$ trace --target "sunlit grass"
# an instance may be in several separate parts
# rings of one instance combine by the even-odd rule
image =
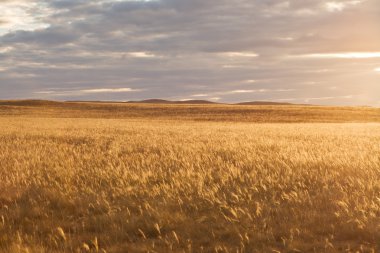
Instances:
[[[0,252],[217,252],[377,252],[380,248],[380,123],[329,124],[325,123],[276,123],[218,122],[178,120],[122,119],[34,118],[22,117],[0,117]]]

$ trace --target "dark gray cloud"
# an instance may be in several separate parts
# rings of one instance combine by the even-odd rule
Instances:
[[[43,29],[36,31],[19,31],[12,33],[5,34],[2,38],[2,42],[9,44],[16,44],[20,43],[29,45],[33,44],[39,46],[48,46],[64,44],[77,41],[80,39],[81,34],[78,34],[77,31],[60,26],[61,27],[51,27]]]
[[[245,100],[272,100],[329,104],[357,104],[380,105],[380,74],[376,69],[380,67],[380,35],[377,26],[380,20],[380,8],[375,0],[352,1],[298,0],[283,1],[279,0],[166,0],[156,1],[64,0],[8,1],[0,1],[0,6],[21,16],[7,19],[7,23],[0,23],[0,98],[90,99],[123,100],[150,98],[156,97],[174,99],[204,98],[229,102]],[[97,90],[97,92],[82,92],[88,90]]]

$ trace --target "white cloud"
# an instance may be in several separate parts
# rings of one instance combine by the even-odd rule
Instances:
[[[12,51],[13,49],[13,47],[9,46],[7,47],[0,47],[0,54],[3,53],[7,53]]]
[[[58,96],[64,96],[69,95],[74,96],[87,94],[91,94],[112,93],[120,93],[135,92],[142,91],[141,89],[123,88],[98,88],[94,89],[90,89],[72,90],[58,90],[60,91],[51,90],[37,91],[33,93],[36,94],[40,94]]]
[[[56,92],[52,91],[36,91],[38,92],[34,92],[34,94],[53,94]]]
[[[151,58],[158,57],[152,53],[146,52],[131,52],[127,54],[129,55],[129,56],[137,58]]]
[[[206,97],[210,95],[207,94],[195,94],[190,96],[194,97]]]
[[[278,37],[277,39],[281,41],[293,41],[296,40],[292,37]]]
[[[340,12],[347,8],[348,7],[357,5],[362,3],[364,1],[356,0],[355,1],[341,2],[337,2],[335,1],[331,2],[327,2],[325,5],[326,10],[330,12]]]
[[[138,90],[133,89],[129,88],[99,88],[97,89],[89,89],[79,90],[79,92],[84,93],[116,93],[127,92],[140,91]]]
[[[25,1],[6,1],[1,3],[1,18],[4,22],[0,24],[0,35],[19,30],[30,31],[49,27],[49,24],[43,22],[42,17],[50,15],[50,13],[45,4],[41,2]]]
[[[221,54],[222,56],[233,57],[252,57],[254,58],[259,56],[260,55],[254,52],[226,52]]]
[[[260,90],[235,90],[228,92],[232,94],[241,93],[253,93],[258,91]]]
[[[227,91],[215,92],[214,95],[224,95],[239,94],[250,93],[263,92],[267,91],[266,89],[250,90],[245,90],[241,89],[243,90],[233,90]]]
[[[353,97],[353,95],[347,95],[345,96],[336,96],[316,97],[310,98],[306,98],[303,100],[307,103],[311,101],[326,100],[344,99],[352,99]]]
[[[336,12],[341,11],[345,8],[345,4],[340,2],[327,2],[325,6],[328,11],[331,12]]]
[[[292,56],[289,58],[305,58],[324,59],[365,59],[376,58],[380,58],[380,52],[347,52],[343,53],[324,53],[308,54],[302,55]]]

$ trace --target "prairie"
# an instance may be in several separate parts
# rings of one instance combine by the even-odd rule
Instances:
[[[0,252],[53,252],[196,252],[380,252],[380,110],[373,108],[298,106],[158,105],[79,103],[25,103],[3,102],[0,109]]]

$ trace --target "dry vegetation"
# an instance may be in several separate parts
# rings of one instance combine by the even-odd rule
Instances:
[[[29,117],[78,118],[82,118],[147,119],[200,121],[233,122],[277,123],[302,122],[318,122],[322,123],[331,122],[380,122],[380,108],[360,107],[332,107],[310,106],[288,105],[279,106],[277,105],[255,106],[215,104],[216,105],[195,105],[147,104],[105,103],[64,103],[48,101],[27,101],[0,101],[0,116]]]
[[[158,106],[156,112],[153,105],[123,105],[81,104],[69,105],[65,104],[39,105],[0,105],[0,253],[101,252],[234,252],[380,252],[380,129],[378,109],[362,108],[334,108],[283,106],[278,107],[220,106]],[[316,122],[369,121],[373,123],[304,123]],[[253,123],[263,121],[284,123]]]

